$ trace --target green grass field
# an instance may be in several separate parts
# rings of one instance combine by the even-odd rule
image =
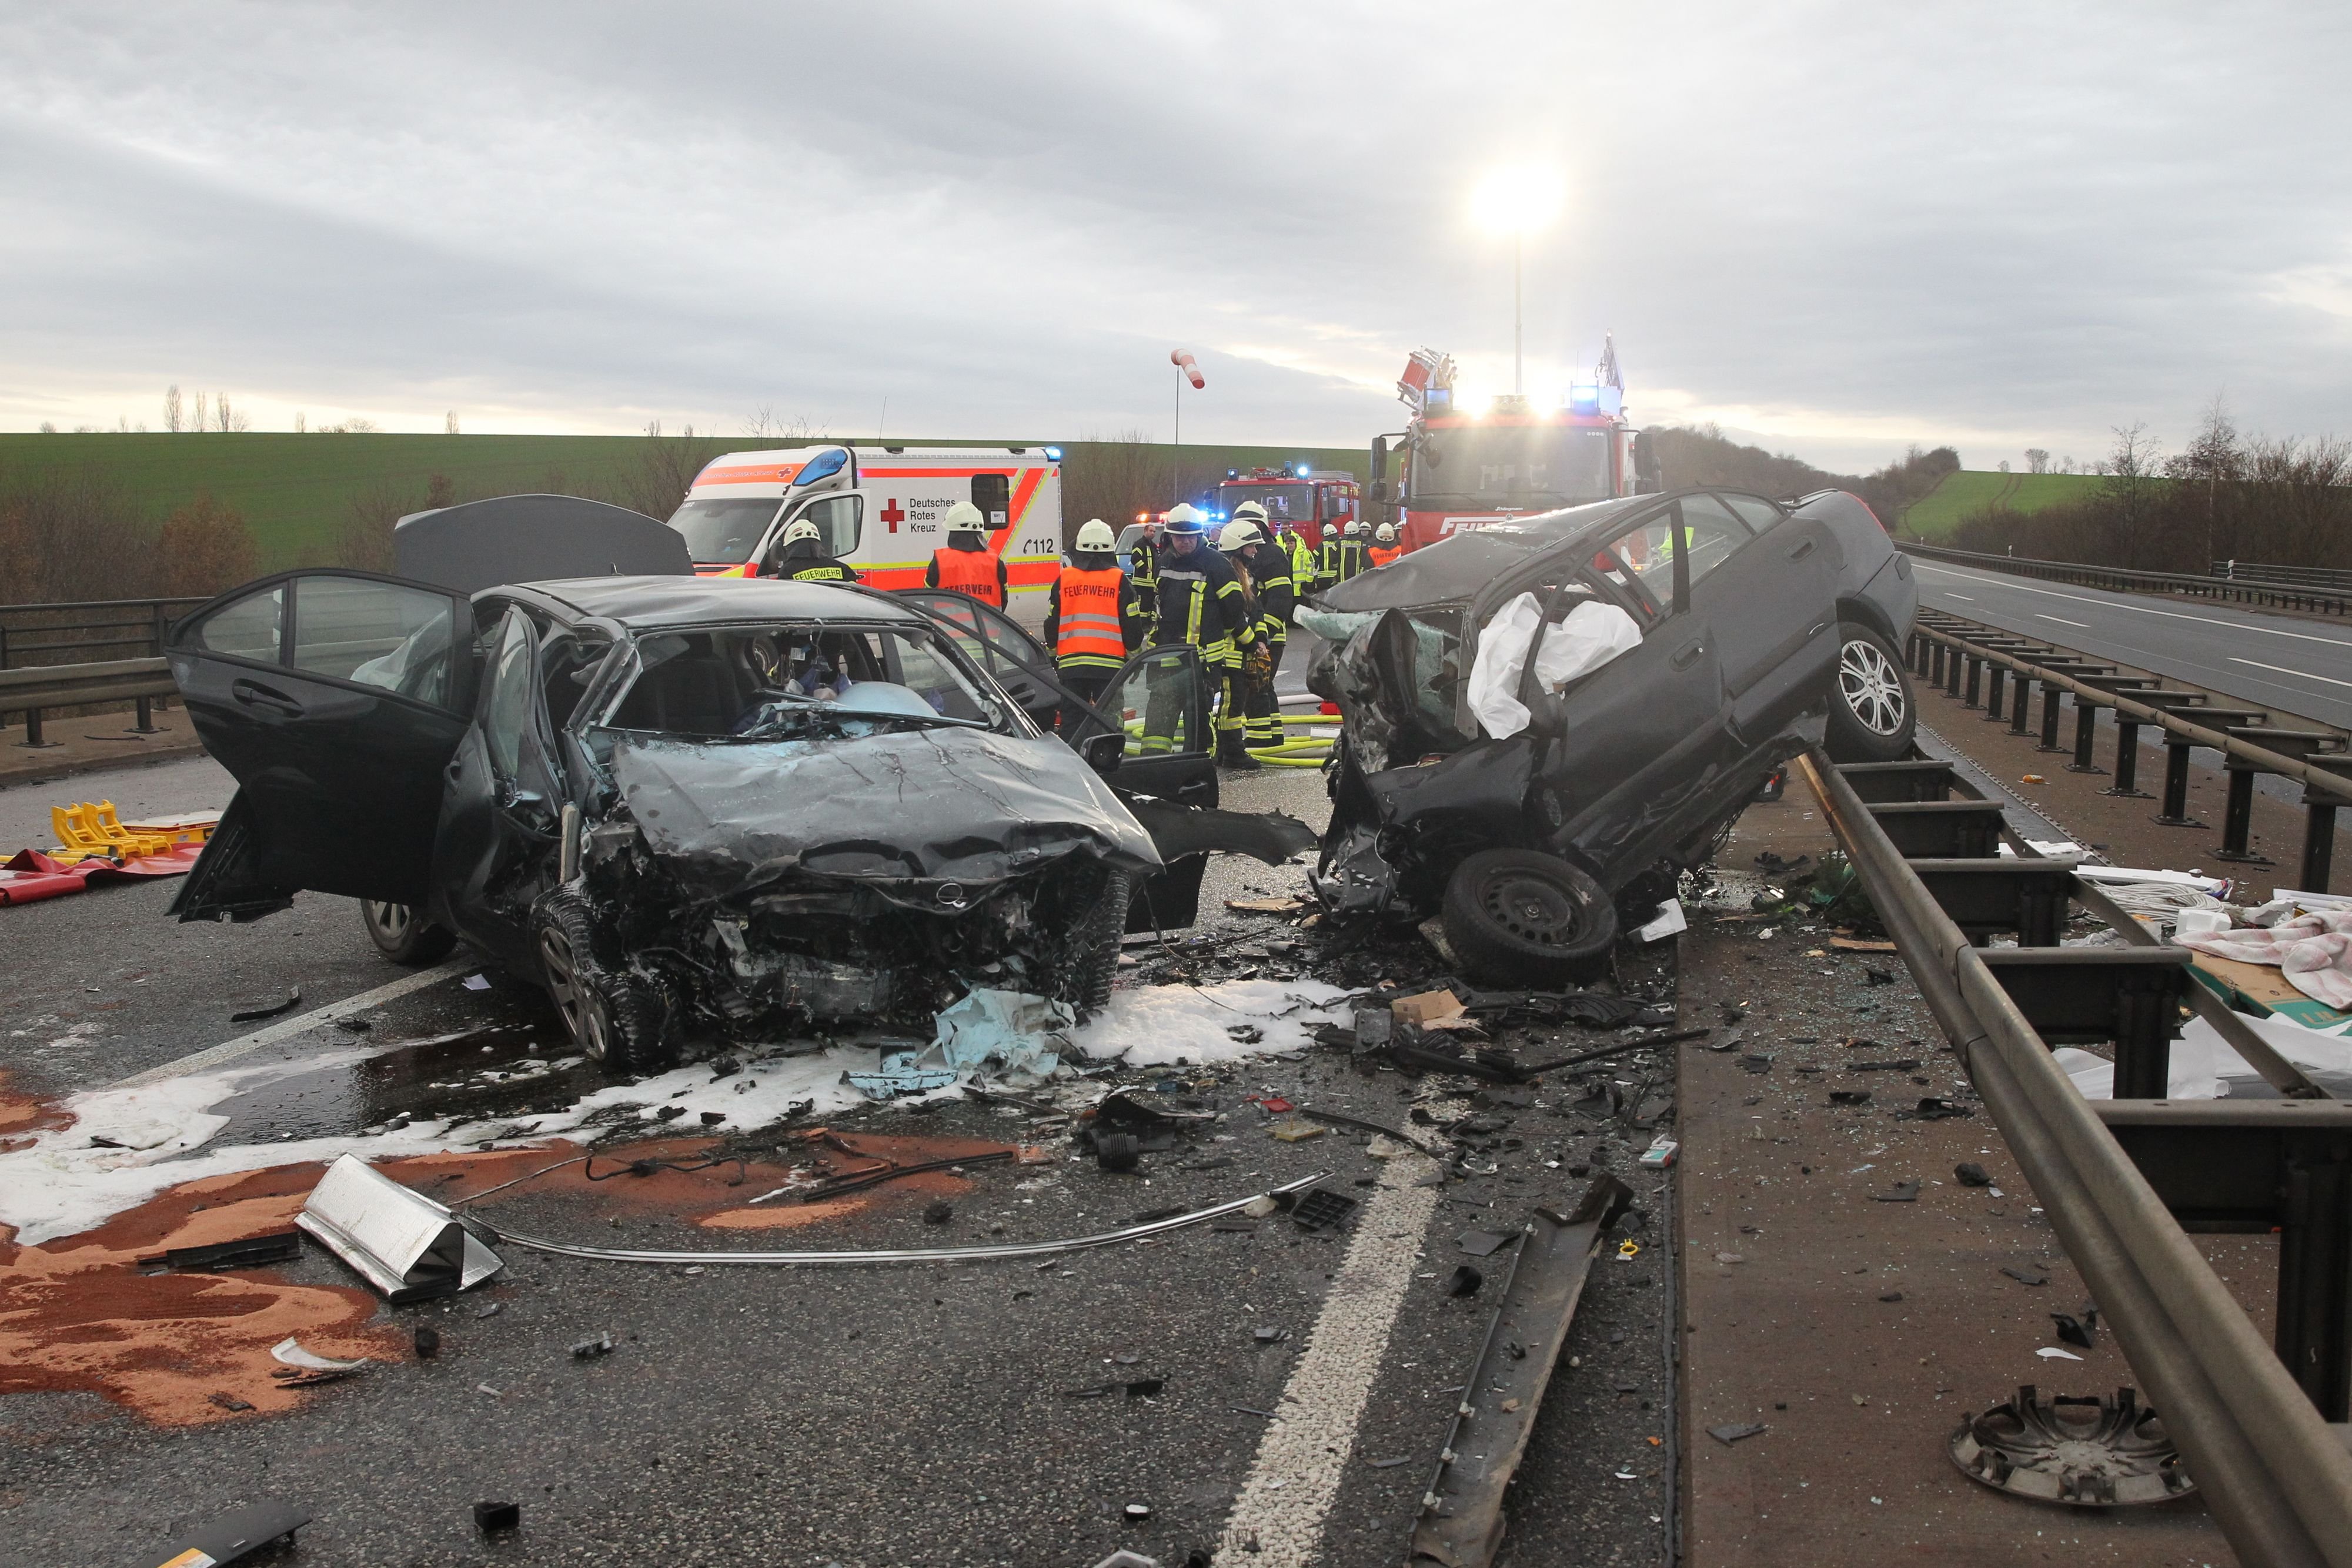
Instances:
[[[266,570],[331,561],[356,498],[386,493],[420,507],[430,476],[446,476],[460,499],[554,488],[618,497],[639,470],[646,437],[613,436],[243,434],[220,435],[121,434],[0,434],[0,488],[44,473],[101,473],[157,519],[205,492],[243,515],[258,545]],[[1364,450],[1187,445],[1182,450],[1182,476],[1192,488],[1221,476],[1225,469],[1301,461],[1361,475],[1367,463]],[[1115,444],[1066,443],[1066,493],[1092,449]],[[806,442],[760,442],[740,437],[720,442],[717,451]],[[1005,444],[906,438],[910,446]],[[1161,444],[1146,449],[1162,471],[1174,449]]]
[[[1964,518],[1998,506],[2028,514],[2059,503],[2086,497],[2104,482],[2099,476],[2053,474],[2038,475],[1961,470],[1947,476],[1936,488],[1910,507],[1900,520],[1907,532],[1930,541],[1947,535]]]

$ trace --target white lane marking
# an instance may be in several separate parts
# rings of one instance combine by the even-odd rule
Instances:
[[[2352,642],[2286,631],[2242,622],[2164,611],[2151,607],[2071,594],[2025,585],[2021,582],[1915,563],[1916,570],[1999,587],[2109,609],[2124,611],[2352,649]]]
[[[1948,597],[1966,602],[1977,602],[1972,597],[1955,593],[1949,593]]]
[[[2081,629],[2089,629],[2088,623],[2069,620],[2063,618],[2037,612],[2035,618],[2052,622]]]
[[[2300,678],[2320,681],[2342,686],[2352,687],[2352,682],[2233,656],[2227,661]]]
[[[344,1017],[349,1017],[478,967],[479,960],[468,956],[408,974],[374,988],[295,1017],[276,1021],[261,1029],[128,1077],[110,1087],[118,1089],[134,1088],[175,1078],[223,1063]]]
[[[1308,1343],[1297,1360],[1223,1532],[1217,1560],[1263,1568],[1305,1568],[1317,1559],[1324,1524],[1346,1471],[1359,1426],[1437,1202],[1436,1188],[1412,1185],[1434,1167],[1427,1161],[1402,1155],[1391,1163],[1358,1220],[1354,1238],[1328,1293]]]

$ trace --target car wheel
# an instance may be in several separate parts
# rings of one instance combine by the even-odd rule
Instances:
[[[541,983],[574,1045],[591,1060],[615,1072],[641,1072],[668,1065],[668,1054],[663,1040],[667,1009],[649,988],[631,976],[608,972],[595,957],[592,916],[583,902],[569,894],[558,893],[541,900],[534,913],[534,948],[540,964]]]
[[[1125,872],[1108,871],[1100,894],[1074,938],[1059,990],[1061,998],[1073,1004],[1082,1022],[1108,1007],[1134,884]]]
[[[363,925],[375,946],[389,959],[401,965],[420,967],[437,962],[452,951],[457,939],[452,931],[418,915],[410,905],[365,899],[360,904]]]
[[[1915,695],[1909,674],[1892,645],[1878,632],[1859,623],[1841,622],[1839,656],[1824,743],[1832,759],[1838,762],[1898,761],[1908,755],[1916,721]]]
[[[1605,973],[1620,926],[1611,897],[1591,876],[1560,858],[1533,850],[1500,849],[1479,852],[1465,859],[1448,881],[1441,916],[1447,939],[1470,978],[1491,984],[1581,982]]]

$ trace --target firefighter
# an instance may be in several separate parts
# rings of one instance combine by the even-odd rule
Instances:
[[[1189,645],[1196,649],[1203,674],[1221,686],[1221,701],[1215,720],[1219,762],[1247,770],[1259,766],[1242,746],[1244,718],[1234,700],[1234,679],[1238,674],[1243,643],[1254,637],[1242,586],[1221,554],[1205,545],[1202,515],[1188,504],[1178,504],[1163,518],[1157,558],[1158,612],[1153,639],[1155,645]],[[1180,664],[1154,666],[1146,709],[1141,747],[1146,754],[1173,750],[1186,702]]]
[[[926,586],[961,591],[1003,611],[1008,602],[1009,579],[1002,559],[987,549],[987,527],[982,512],[969,501],[961,501],[949,510],[946,519],[948,545],[936,550],[926,570]]]
[[[1236,563],[1255,605],[1257,634],[1246,654],[1240,694],[1244,716],[1244,750],[1265,750],[1279,747],[1285,738],[1273,684],[1286,645],[1286,635],[1297,600],[1287,550],[1281,543],[1268,540],[1255,520],[1239,517],[1221,530],[1219,551]]]
[[[1138,521],[1144,527],[1131,548],[1129,579],[1135,600],[1146,615],[1156,619],[1158,608],[1158,578],[1157,564],[1160,549],[1158,537],[1159,524],[1146,514],[1139,514]]]
[[[1125,663],[1129,647],[1140,635],[1140,611],[1117,562],[1115,538],[1106,522],[1093,518],[1079,528],[1071,561],[1050,588],[1043,637],[1054,650],[1057,673],[1066,687],[1091,703],[1099,697]],[[1075,737],[1085,716],[1083,709],[1066,699],[1058,719],[1061,734]]]
[[[1277,533],[1276,542],[1288,555],[1290,578],[1294,593],[1299,597],[1312,591],[1318,585],[1318,562],[1315,549],[1307,543],[1298,522],[1286,517]]]
[[[1349,524],[1328,527],[1318,555],[1317,576],[1320,586],[1334,586],[1345,580],[1342,570],[1347,530],[1354,526],[1352,519]]]
[[[861,580],[856,570],[840,560],[823,553],[820,532],[815,524],[804,518],[791,523],[783,535],[782,550],[770,570],[764,574],[790,580],[858,583]]]
[[[1397,559],[1402,552],[1397,542],[1397,531],[1393,524],[1382,523],[1376,529],[1373,545],[1364,552],[1368,564],[1365,570],[1389,564]]]

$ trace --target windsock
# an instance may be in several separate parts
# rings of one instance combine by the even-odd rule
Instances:
[[[1193,388],[1198,391],[1204,387],[1204,380],[1192,354],[1180,349],[1171,350],[1171,362],[1183,371]]]

